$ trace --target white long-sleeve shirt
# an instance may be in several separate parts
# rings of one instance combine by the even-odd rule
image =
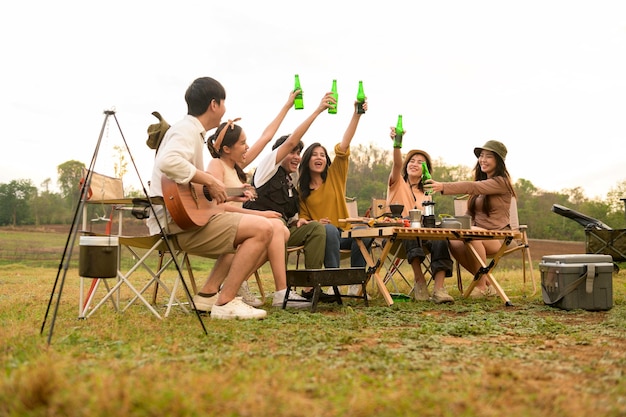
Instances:
[[[186,115],[182,120],[170,127],[163,138],[155,159],[150,184],[149,196],[162,196],[161,177],[165,175],[179,184],[189,183],[198,169],[204,170],[203,154],[205,145],[204,140],[206,132],[199,120],[195,116]],[[170,215],[165,216],[166,209],[162,206],[154,206],[162,226],[168,225],[171,221]],[[161,233],[159,226],[154,218],[150,217],[147,222],[151,234]]]

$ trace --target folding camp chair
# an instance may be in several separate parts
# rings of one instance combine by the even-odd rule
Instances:
[[[532,291],[531,296],[535,294],[537,290],[534,275],[529,243],[527,235],[527,226],[519,223],[517,204],[516,198],[512,196],[510,208],[510,226],[513,231],[518,231],[521,235],[521,239],[513,241],[509,246],[502,254],[499,258],[521,251],[522,258],[522,265],[524,292],[526,291],[527,275],[527,269],[530,276],[530,280],[532,284]],[[460,216],[467,215],[467,205],[468,195],[457,197],[454,201],[455,216]],[[463,293],[463,283],[461,277],[460,263],[456,262],[457,280],[457,284],[460,292]],[[500,261],[497,258],[495,262]]]
[[[358,205],[356,197],[345,197],[346,205],[348,209],[348,216],[351,218],[359,218],[358,209]],[[350,260],[351,255],[351,249],[340,249],[340,261]]]
[[[142,303],[158,318],[167,317],[173,305],[179,305],[186,312],[190,311],[176,298],[176,290],[180,278],[177,277],[171,289],[164,281],[164,273],[174,260],[174,256],[183,258],[182,264],[188,264],[187,254],[175,246],[173,256],[170,253],[162,235],[154,235],[150,236],[118,236],[120,259],[119,258],[115,285],[109,286],[107,278],[92,278],[96,280],[83,303],[83,294],[81,286],[81,294],[79,318],[88,318],[108,300],[112,301],[115,311],[124,312],[138,300]],[[144,296],[148,288],[153,285],[160,285],[170,297],[163,317]],[[147,272],[149,277],[140,288],[135,287],[131,278],[140,270]],[[103,281],[107,291],[97,304],[91,306],[96,294],[99,283]],[[126,251],[130,252],[133,262],[132,266],[127,269],[122,266],[121,255]],[[157,252],[161,260],[158,267],[154,269],[148,261]],[[121,298],[121,291],[124,288],[130,289],[127,293],[131,298],[122,305]],[[162,258],[166,254],[170,257],[163,262]],[[172,236],[169,243],[172,244]],[[138,277],[137,281],[143,279]]]
[[[394,241],[390,250],[385,259],[380,259],[386,274],[383,277],[383,281],[386,285],[390,285],[394,293],[401,293],[402,288],[399,284],[403,283],[409,290],[407,295],[412,296],[415,291],[415,281],[412,275],[412,267],[410,267],[411,276],[407,276],[405,271],[402,270],[403,266],[408,265],[406,252],[401,240]],[[426,255],[421,264],[423,272],[429,286],[434,278],[430,267],[430,254],[425,249]],[[383,241],[378,242],[375,240],[373,247],[382,251]]]
[[[186,265],[194,288],[195,284],[187,254],[178,247],[174,236],[167,236],[174,253],[170,253],[163,234],[148,236],[128,236],[123,234],[123,213],[129,211],[139,218],[148,214],[149,203],[144,199],[124,198],[121,179],[113,178],[92,172],[91,187],[88,204],[108,205],[118,212],[118,231],[116,235],[112,235],[108,224],[109,235],[114,236],[118,242],[117,249],[118,253],[114,286],[109,284],[110,278],[91,276],[80,278],[79,318],[88,318],[106,302],[111,301],[115,310],[122,312],[137,301],[141,301],[158,319],[163,317],[145,297],[144,293],[152,285],[163,287],[169,298],[164,316],[168,315],[173,305],[180,305],[185,312],[189,310],[176,298],[176,289],[180,280],[184,279],[180,270],[171,290],[163,281],[164,274],[176,256],[176,264],[181,256],[183,266]],[[139,269],[148,273],[148,280],[138,289],[131,280]],[[108,292],[92,307],[98,287],[102,282]],[[83,235],[99,235],[87,229],[87,206],[85,206],[83,217]],[[122,307],[121,301],[122,289],[131,290],[125,294],[133,297]],[[127,269],[122,266],[128,263],[122,261],[122,255],[128,252],[133,265]],[[149,261],[153,254],[159,254],[159,263],[155,270]],[[92,277],[92,284],[86,294],[84,288],[84,279]],[[150,198],[153,205],[164,204],[161,198]]]
[[[573,220],[585,228],[585,232],[586,242],[585,240],[586,253],[593,254],[604,254],[611,255],[613,260],[617,262],[626,260],[626,229],[613,229],[608,225],[599,220],[574,210],[558,204],[553,204],[552,209],[553,212]],[[626,198],[620,200],[624,201],[626,211]]]
[[[377,218],[381,216],[386,213],[390,213],[390,210],[387,204],[386,199],[380,198],[372,198],[372,203],[370,209],[370,215],[369,217],[373,218]]]

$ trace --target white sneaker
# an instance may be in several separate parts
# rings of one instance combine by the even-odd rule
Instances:
[[[347,292],[347,295],[356,296],[358,296],[362,289],[362,286],[358,284],[352,284],[354,285],[350,285]]]
[[[250,292],[249,286],[247,281],[244,281],[241,285],[237,293],[237,296],[242,298],[243,302],[253,307],[259,307],[263,305],[263,301],[262,301]]]
[[[267,312],[261,309],[257,309],[247,304],[239,297],[235,297],[233,300],[221,306],[214,304],[211,309],[211,319],[262,319],[267,316]]]
[[[218,297],[217,293],[210,297],[205,297],[197,294],[193,298],[193,302],[197,311],[206,312],[210,312],[212,307],[215,303]]]
[[[301,296],[295,291],[290,291],[289,296],[286,307],[301,308],[309,308],[313,305],[311,301]],[[272,305],[275,307],[282,307],[286,292],[286,289],[278,291],[276,293],[275,291]]]

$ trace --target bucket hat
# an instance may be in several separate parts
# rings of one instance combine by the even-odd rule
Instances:
[[[506,157],[507,153],[507,149],[505,145],[499,141],[493,140],[488,140],[482,147],[478,147],[474,148],[474,153],[476,157],[480,157],[479,156],[482,150],[487,150],[496,153],[504,161]]]
[[[158,111],[151,112],[159,121],[158,123],[152,124],[147,128],[148,138],[146,142],[148,146],[152,149],[158,150],[158,149],[165,134],[170,127],[169,123],[162,117]]]

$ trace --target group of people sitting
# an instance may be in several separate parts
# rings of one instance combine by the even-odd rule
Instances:
[[[317,117],[336,104],[331,92],[324,94],[315,110],[289,135],[279,137],[272,145],[272,152],[258,161],[252,180],[248,181],[244,171],[271,141],[293,104],[298,91],[290,92],[288,99],[257,141],[249,146],[244,130],[233,119],[224,122],[226,91],[218,81],[207,76],[193,81],[186,91],[187,115],[167,131],[157,153],[150,183],[150,195],[163,196],[161,181],[164,176],[179,184],[194,183],[203,185],[211,197],[206,225],[189,229],[178,227],[164,207],[156,207],[156,215],[147,220],[152,234],[159,233],[163,224],[175,235],[179,246],[188,253],[216,259],[213,269],[193,300],[196,310],[210,313],[214,319],[259,319],[267,316],[259,300],[248,292],[247,279],[264,263],[269,262],[275,285],[272,306],[282,306],[286,293],[286,246],[304,246],[304,261],[306,269],[335,268],[340,267],[340,249],[351,249],[351,267],[365,267],[365,260],[354,238],[341,238],[341,232],[352,226],[342,221],[349,217],[345,199],[351,142],[363,113],[358,113],[356,103],[347,128],[340,142],[335,145],[332,160],[326,148],[319,143],[313,143],[305,149],[302,138]],[[469,194],[468,213],[473,219],[473,226],[494,230],[507,229],[509,220],[509,206],[514,190],[504,162],[507,150],[501,142],[491,141],[473,151],[476,156],[475,181],[441,183],[433,180],[421,183],[423,161],[432,172],[431,158],[426,151],[412,150],[402,159],[402,141],[393,140],[393,165],[388,182],[387,199],[404,205],[403,217],[413,208],[421,209],[423,202],[431,198],[423,189],[449,194]],[[468,271],[476,273],[481,266],[467,253],[463,242],[427,241],[402,241],[415,275],[415,299],[442,303],[454,302],[444,287],[445,276],[452,276],[452,255]],[[300,294],[290,290],[286,306],[296,308],[309,307],[312,291],[303,290]],[[427,251],[431,256],[431,269],[434,276],[433,292],[429,294],[421,266]],[[482,258],[497,251],[498,242],[476,241],[472,243]],[[495,294],[483,277],[475,287],[472,296],[487,297]],[[214,158],[205,166],[203,159],[204,145]],[[243,191],[231,197],[228,190],[237,187]],[[390,138],[396,138],[395,128],[391,128]],[[207,138],[207,132],[213,129],[214,133]],[[292,178],[297,171],[297,184]]]

